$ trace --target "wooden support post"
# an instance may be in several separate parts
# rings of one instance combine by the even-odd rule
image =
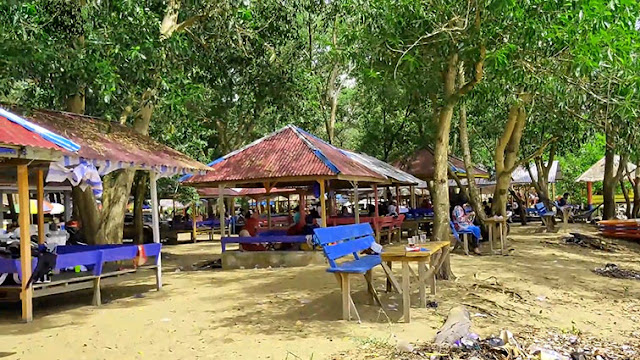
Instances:
[[[374,211],[375,213],[373,217],[374,221],[375,233],[376,242],[380,243],[380,229],[378,229],[378,221],[377,221],[379,214],[379,206],[378,193],[378,189],[376,184],[373,185],[374,199]]]
[[[416,207],[416,197],[415,190],[414,186],[410,186],[410,205],[412,209],[415,209]]]
[[[33,321],[33,309],[32,302],[33,292],[32,287],[27,288],[27,284],[32,272],[32,263],[30,233],[30,205],[29,194],[28,169],[28,165],[18,165],[17,169],[18,191],[18,201],[20,210],[19,217],[20,238],[21,280],[22,288],[21,292],[22,312],[22,319],[27,322]]]
[[[196,214],[197,204],[195,200],[193,201],[192,210],[192,239],[194,243],[197,241],[197,233],[196,218]]]
[[[399,208],[401,204],[401,196],[400,189],[398,185],[396,185],[396,197],[397,207],[399,207],[395,210],[399,213]]]
[[[592,209],[593,201],[593,183],[591,182],[587,182],[587,209],[590,210]]]
[[[325,180],[319,180],[320,190],[321,213],[321,217],[322,223],[321,227],[327,227],[327,213],[325,195]]]
[[[219,193],[218,200],[218,208],[220,224],[220,231],[221,237],[225,237],[225,219],[224,198],[224,185],[219,185],[218,188]]]
[[[43,245],[45,240],[44,217],[44,173],[42,169],[37,169],[37,207],[38,215],[37,213],[38,231],[38,244]]]
[[[0,192],[0,230],[3,230],[4,228],[4,201],[3,203],[4,194],[1,190]]]
[[[359,202],[359,192],[358,183],[356,180],[354,183],[354,195],[355,193],[354,209],[355,223],[358,224],[360,223],[360,219]]]
[[[267,224],[268,229],[271,229],[272,227],[272,218],[270,202],[271,198],[269,193],[267,193],[266,196],[266,206],[267,216],[268,226]]]
[[[96,277],[93,281],[93,294],[92,305],[95,306],[100,306],[101,304],[101,296],[100,281],[100,277]]]
[[[154,171],[150,171],[150,191],[152,207],[152,223],[153,239],[154,243],[160,243],[159,212],[159,204],[157,190],[157,173]],[[157,259],[156,276],[156,285],[158,291],[162,288],[162,276],[161,255],[159,254]]]
[[[235,207],[235,197],[231,196],[233,197],[230,197],[228,207],[230,212],[231,222],[230,220],[229,237],[232,234],[236,233],[236,225],[235,218],[236,214]],[[210,239],[213,240],[213,237]]]
[[[306,195],[305,195],[301,193],[299,195],[299,202],[300,222],[304,222],[306,218]]]

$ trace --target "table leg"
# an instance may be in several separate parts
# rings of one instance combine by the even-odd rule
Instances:
[[[343,316],[343,320],[351,320],[350,311],[350,288],[349,273],[340,273],[341,278],[342,304]]]
[[[493,243],[493,229],[494,225],[493,223],[489,223],[488,226],[488,239],[490,246],[490,252],[492,256],[494,254]]]
[[[367,284],[367,288],[369,304],[373,304],[375,300],[374,297],[374,290],[372,282],[372,270],[370,270],[366,272],[364,276]]]
[[[410,323],[410,276],[409,263],[406,261],[402,261],[402,273],[403,307],[403,314],[405,323]]]
[[[419,283],[419,287],[420,307],[425,309],[426,305],[426,262],[424,261],[419,261],[418,263]]]
[[[499,225],[500,235],[500,241],[501,247],[500,254],[503,255],[504,255],[505,247],[505,235],[504,233],[506,225],[504,228],[502,221]]]
[[[392,278],[391,280],[392,272],[392,263],[393,262],[389,261],[387,262],[386,263],[386,269],[384,263],[382,263],[383,268],[384,268],[387,273],[386,290],[387,292],[391,292],[392,290]]]

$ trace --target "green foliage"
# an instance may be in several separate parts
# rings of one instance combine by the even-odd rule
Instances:
[[[480,48],[486,48],[483,77],[474,90],[460,99],[467,109],[473,159],[492,169],[496,140],[505,127],[509,107],[524,93],[533,95],[519,157],[524,158],[552,139],[566,178],[557,188],[578,196],[581,185],[573,183],[576,176],[604,155],[604,133],[617,152],[638,156],[640,68],[638,58],[640,51],[640,3],[634,0],[528,0],[382,1],[344,0],[258,1],[180,2],[178,22],[199,17],[183,31],[177,31],[167,39],[160,35],[160,26],[168,8],[166,2],[121,0],[97,1],[33,0],[0,2],[0,101],[28,106],[65,110],[65,99],[83,90],[88,114],[131,124],[143,103],[142,97],[147,91],[154,106],[150,135],[206,163],[291,122],[326,138],[332,95],[338,100],[334,143],[391,161],[434,142],[433,114],[444,103],[443,73],[453,53],[457,55],[467,81],[475,76],[474,64],[480,59]],[[458,136],[453,131],[452,152],[459,152]],[[167,191],[177,192],[177,184],[166,184]],[[541,158],[548,159],[550,146]]]
[[[557,193],[561,194],[569,192],[573,201],[577,203],[586,203],[586,184],[574,182],[583,172],[587,170],[604,156],[605,146],[605,139],[603,134],[596,134],[584,140],[582,146],[577,146],[570,150],[564,152],[564,155],[557,157],[561,168],[563,179],[557,185]],[[593,193],[599,193],[602,189],[602,183],[593,183]]]

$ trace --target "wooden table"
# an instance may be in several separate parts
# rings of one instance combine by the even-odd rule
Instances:
[[[500,249],[500,254],[504,256],[505,248],[505,243],[504,232],[506,229],[506,221],[507,223],[506,217],[490,217],[485,219],[485,224],[487,224],[488,230],[488,234],[491,254],[494,254],[493,241],[494,243],[494,229],[498,228],[498,232],[501,246]]]
[[[431,294],[435,295],[436,291],[436,282],[435,275],[445,261],[449,258],[450,250],[450,242],[444,241],[430,242],[420,245],[421,249],[426,249],[429,251],[409,252],[405,250],[405,244],[385,247],[381,255],[382,266],[386,273],[390,283],[403,296],[403,316],[405,324],[410,322],[410,280],[411,274],[415,275],[409,265],[410,262],[418,262],[418,279],[420,302],[420,307],[426,307],[426,286],[428,282],[431,288]],[[402,262],[402,285],[401,287],[391,270],[393,261]]]

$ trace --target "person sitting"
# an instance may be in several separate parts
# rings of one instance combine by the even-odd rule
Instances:
[[[397,217],[398,215],[398,209],[396,200],[393,200],[388,207],[388,216],[393,216]]]
[[[293,223],[294,225],[300,222],[300,207],[299,205],[294,208],[293,221]]]
[[[244,228],[240,231],[239,236],[242,237],[253,237],[257,236],[258,229],[260,226],[260,214],[256,211],[248,211],[246,217]],[[241,244],[241,249],[244,251],[263,251],[267,250],[267,245],[258,243],[256,244]]]
[[[342,206],[341,212],[341,216],[346,217],[348,217],[350,215],[349,210],[347,206]]]
[[[432,209],[432,204],[429,199],[425,197],[422,201],[420,207],[424,209]]]
[[[473,240],[471,246],[475,254],[481,254],[479,247],[479,244],[482,239],[481,230],[479,226],[474,225],[472,220],[473,214],[471,213],[467,214],[464,209],[464,205],[467,203],[467,199],[463,196],[459,198],[459,199],[452,212],[452,219],[457,230],[466,230],[471,231],[473,236]]]
[[[569,205],[568,202],[569,193],[567,192],[565,192],[562,197],[558,200],[558,206],[562,208],[568,205]]]
[[[492,212],[492,211],[491,207],[487,201],[483,201],[483,205],[484,211],[487,216],[491,216]]]

